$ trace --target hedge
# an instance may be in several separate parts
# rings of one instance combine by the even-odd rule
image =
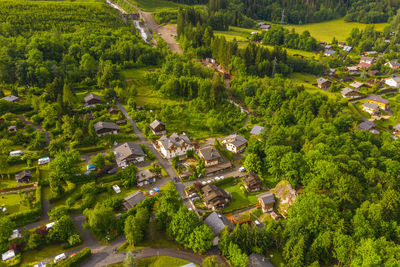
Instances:
[[[42,215],[42,189],[40,185],[37,188],[36,193],[35,191],[36,203],[37,203],[35,208],[30,210],[16,213],[6,216],[16,224],[16,227],[20,227],[25,225],[36,221],[40,219]]]
[[[87,259],[92,255],[91,250],[90,248],[86,247],[77,253],[73,256],[65,260],[58,262],[51,266],[64,267],[70,267],[77,266],[81,263]]]
[[[104,150],[107,148],[104,146],[90,146],[88,147],[80,147],[76,148],[77,151],[81,153],[79,154],[86,154],[95,152]]]

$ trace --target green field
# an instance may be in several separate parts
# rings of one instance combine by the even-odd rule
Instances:
[[[344,19],[334,20],[325,22],[317,23],[302,25],[287,25],[283,27],[290,29],[294,28],[296,32],[301,33],[308,30],[313,37],[320,41],[331,42],[334,36],[338,41],[345,41],[348,36],[353,28],[358,28],[363,29],[370,24],[365,24],[353,22],[345,22]],[[390,24],[386,23],[381,23],[375,25],[375,29],[381,31]]]
[[[178,267],[184,265],[191,263],[190,262],[177,258],[166,256],[160,256],[158,257],[154,256],[156,257],[151,257],[137,260],[137,266],[142,267]],[[108,265],[111,267],[122,267],[126,266],[122,263],[116,263],[118,264]]]
[[[227,39],[225,40],[231,41],[234,39],[235,39],[240,42],[243,41],[247,41],[247,37],[249,37],[251,32],[260,32],[257,30],[249,29],[231,26],[229,26],[229,30],[227,31],[214,31],[214,34],[217,36],[223,36]]]
[[[171,1],[163,0],[127,0],[142,10],[148,12],[160,12],[177,10],[180,7],[184,7],[188,5],[179,4]]]
[[[8,194],[4,195],[1,195],[0,200],[0,205],[6,204],[5,205],[5,206],[7,209],[6,215],[7,214],[11,214],[28,210],[30,208],[27,206],[21,205],[21,197],[18,195],[20,194]]]
[[[229,182],[220,186],[220,187],[228,192],[232,195],[232,199],[229,205],[225,208],[220,211],[224,213],[229,213],[233,211],[251,206],[257,203],[258,202],[257,197],[258,193],[253,193],[249,194],[243,190],[243,186],[241,181],[233,180]]]

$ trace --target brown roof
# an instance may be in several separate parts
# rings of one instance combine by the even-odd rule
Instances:
[[[95,94],[92,93],[88,94],[88,95],[84,97],[84,101],[87,102],[88,102],[94,99],[95,100],[101,101],[101,100],[100,96],[99,96]]]
[[[203,200],[207,203],[211,202],[212,201],[217,198],[231,198],[231,196],[224,190],[214,185],[207,185],[202,188],[203,194]],[[216,203],[223,203],[219,200],[217,200]]]
[[[209,161],[221,158],[221,157],[217,149],[216,149],[212,146],[208,146],[203,148],[202,148],[198,150],[199,153],[205,161]]]
[[[16,182],[17,181],[18,181],[26,177],[32,178],[31,177],[31,171],[27,170],[23,170],[23,171],[15,175]]]
[[[257,184],[261,184],[261,181],[257,174],[253,173],[251,173],[243,180],[243,184],[244,184],[250,187],[255,185]]]
[[[116,160],[119,161],[123,160],[133,155],[140,157],[140,156],[144,156],[146,155],[143,151],[140,145],[136,143],[130,142],[126,142],[128,143],[123,143],[123,144],[119,146],[114,149]]]

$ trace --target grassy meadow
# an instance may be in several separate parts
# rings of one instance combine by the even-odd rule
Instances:
[[[180,7],[188,6],[187,5],[175,3],[175,2],[164,0],[127,0],[130,2],[135,5],[142,10],[148,12],[161,12],[178,10],[179,6]]]
[[[343,19],[334,20],[325,22],[309,24],[301,25],[287,25],[283,27],[290,29],[295,29],[296,32],[301,33],[306,30],[308,30],[312,36],[318,40],[327,42],[331,42],[334,36],[338,41],[345,41],[348,36],[353,28],[358,28],[363,29],[370,24],[365,24],[353,22],[345,22]],[[375,24],[375,28],[379,31],[382,31],[385,27],[389,25],[388,23],[382,23],[378,24]]]

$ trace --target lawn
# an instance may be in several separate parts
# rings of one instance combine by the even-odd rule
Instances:
[[[231,41],[234,39],[235,39],[238,41],[247,41],[247,37],[249,37],[251,32],[257,32],[259,31],[255,30],[244,28],[229,26],[229,30],[227,31],[214,31],[214,34],[218,36],[224,36],[226,40]]]
[[[282,253],[276,249],[274,249],[267,252],[267,255],[266,255],[273,264],[275,266],[285,266],[285,262],[283,258]]]
[[[6,204],[5,205],[6,209],[7,207],[7,212],[8,214],[12,214],[18,212],[25,211],[29,209],[29,207],[20,204],[21,198],[19,195],[20,194],[4,194],[6,195],[1,195],[0,200],[0,205]]]
[[[188,5],[179,4],[171,1],[163,0],[127,0],[138,7],[142,10],[148,12],[160,12],[177,10],[180,7],[184,7]]]
[[[289,25],[283,26],[289,29],[294,28],[296,32],[301,33],[308,30],[313,37],[320,41],[331,42],[334,36],[338,41],[345,41],[348,36],[353,28],[358,28],[363,29],[369,24],[365,24],[353,22],[345,22],[344,19],[334,20],[325,22],[317,23],[302,25]],[[379,24],[375,24],[375,29],[381,31],[390,24],[386,23],[381,23]]]
[[[0,188],[2,189],[9,188],[13,188],[18,186],[19,185],[17,181],[14,179],[5,179],[3,180],[4,179],[0,180]]]
[[[32,250],[25,252],[22,253],[22,260],[21,264],[23,267],[25,263],[27,267],[28,266],[33,266],[34,263],[37,263],[44,260],[45,259],[52,259],[54,255],[55,256],[64,252],[65,252],[76,249],[78,247],[74,247],[66,250],[62,249],[60,244],[55,244],[57,245],[50,245],[45,247],[40,250]]]
[[[157,226],[155,221],[151,220],[148,227],[148,231],[146,234],[146,239],[138,245],[136,246],[130,246],[127,242],[122,245],[118,248],[118,251],[122,252],[123,251],[129,251],[142,249],[151,247],[160,248],[164,248],[183,249],[183,247],[178,244],[174,241],[170,240],[163,231],[159,231],[157,230]]]
[[[220,211],[223,213],[229,213],[233,211],[251,206],[257,203],[258,202],[257,197],[258,193],[260,192],[248,194],[244,189],[243,191],[241,187],[243,187],[242,182],[239,180],[235,179],[233,180],[220,186],[220,187],[228,192],[232,195],[232,199],[229,205],[225,208]]]
[[[291,74],[290,79],[297,84],[302,85],[305,87],[306,91],[312,94],[316,93],[320,93],[325,95],[329,98],[334,99],[332,100],[337,100],[340,96],[337,94],[319,89],[316,85],[313,85],[318,77],[310,74],[298,73],[295,73]]]
[[[161,256],[157,257],[152,257],[140,259],[136,260],[139,267],[177,267],[185,265],[190,263],[190,262],[180,259],[172,257],[166,256]],[[126,266],[122,263],[119,263],[115,264],[109,266],[111,267],[122,267]]]

